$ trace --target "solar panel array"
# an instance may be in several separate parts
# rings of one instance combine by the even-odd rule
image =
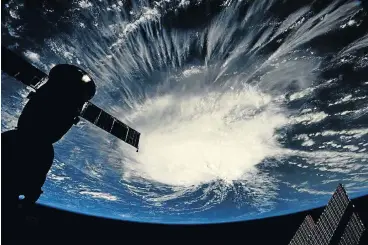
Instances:
[[[40,82],[43,78],[47,77],[47,74],[43,72],[29,63],[21,57],[13,53],[13,52],[2,46],[1,53],[1,60],[3,61],[1,64],[1,69],[9,75],[20,81],[26,85],[32,87],[36,87],[36,84]]]
[[[82,111],[80,116],[109,133],[113,135],[138,149],[139,141],[140,137],[140,133],[121,122],[117,119],[104,111],[100,108],[93,104],[89,102],[87,102]]]
[[[325,208],[316,225],[314,234],[311,237],[309,244],[318,245],[328,245],[333,237],[334,233],[338,226],[349,204],[349,199],[341,184],[339,184],[335,192]]]
[[[365,230],[365,228],[362,222],[359,217],[356,213],[353,213],[349,220],[349,221],[346,226],[343,234],[339,243],[339,245],[357,245],[359,242],[362,235]]]
[[[315,223],[310,215],[307,215],[292,239],[289,244],[290,245],[301,245],[308,244],[308,242],[313,231],[315,227]]]
[[[345,190],[341,184],[339,184],[331,199],[329,201],[316,224],[310,215],[307,216],[288,245],[336,245],[334,244],[343,245],[357,245],[365,229],[364,225],[357,214],[352,211],[354,207],[347,195]]]

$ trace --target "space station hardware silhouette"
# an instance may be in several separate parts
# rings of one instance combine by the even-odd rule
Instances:
[[[296,232],[289,245],[355,245],[359,244],[360,239],[366,228],[356,212],[354,212],[354,206],[347,195],[345,190],[341,184],[339,184],[331,199],[329,201],[323,212],[317,222],[315,223],[313,219],[310,215],[306,216],[306,217]]]
[[[15,129],[2,133],[1,155],[3,184],[2,196],[10,210],[20,204],[27,206],[35,203],[42,193],[42,187],[46,179],[47,174],[52,165],[54,157],[54,151],[53,144],[62,138],[74,124],[78,123],[80,117],[90,122],[127,143],[138,149],[140,133],[126,125],[97,106],[88,101],[95,95],[96,86],[92,78],[83,70],[73,65],[63,64],[54,66],[47,75],[8,49],[2,46],[1,58],[2,62],[1,70],[35,90],[28,95],[28,101],[22,111]]]

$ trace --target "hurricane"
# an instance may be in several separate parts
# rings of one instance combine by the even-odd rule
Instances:
[[[342,183],[352,198],[368,194],[368,15],[360,1],[354,1],[222,0],[103,1],[93,0],[63,1],[43,1],[38,5],[30,5],[11,0],[3,6],[2,43],[46,73],[56,64],[68,63],[76,65],[87,71],[97,83],[97,93],[91,101],[141,133],[139,152],[100,129],[82,120],[55,145],[55,159],[46,181],[39,203],[71,211],[116,219],[144,222],[189,224],[240,221],[286,214],[321,206],[326,203],[338,183]],[[2,73],[1,92],[2,112],[1,116],[2,132],[14,128],[30,89]]]

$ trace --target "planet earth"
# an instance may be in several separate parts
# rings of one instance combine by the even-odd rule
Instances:
[[[249,220],[292,213],[325,205],[339,182],[343,184],[350,198],[368,195],[368,13],[361,1],[335,0],[318,1],[266,0],[197,0],[127,0],[21,1],[2,1],[2,44],[15,52],[46,73],[56,64],[68,63],[76,65],[87,71],[97,84],[97,93],[91,101],[141,133],[139,153],[129,145],[82,119],[55,146],[55,159],[43,188],[44,193],[37,203],[64,210],[113,219],[155,223],[186,224],[216,223]],[[1,132],[14,128],[31,89],[2,72],[1,87]]]

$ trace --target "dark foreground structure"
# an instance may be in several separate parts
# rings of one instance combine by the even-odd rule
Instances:
[[[345,190],[340,183],[316,224],[310,215],[307,216],[295,234],[289,245],[353,245],[362,244],[364,243],[359,243],[363,233],[366,229],[364,225],[356,211],[352,201],[348,197]]]
[[[308,214],[311,221],[316,220],[321,216],[324,208],[319,208],[293,214],[248,221],[221,224],[201,225],[172,225],[150,224],[113,220],[78,214],[41,205],[36,205],[33,210],[20,221],[17,229],[5,234],[4,229],[7,225],[7,221],[2,218],[2,240],[1,244],[189,244],[207,244],[211,243],[220,244],[275,245],[287,245],[292,239],[298,228]],[[353,211],[358,213],[365,226],[367,226],[368,216],[368,196],[352,199],[355,206]],[[360,245],[367,244],[368,232],[364,232],[360,240]]]
[[[1,70],[34,90],[27,95],[28,100],[22,110],[15,128],[1,134],[1,172],[2,182],[1,197],[3,232],[7,236],[17,235],[23,236],[30,230],[26,227],[22,230],[22,220],[29,215],[30,211],[43,192],[42,187],[46,179],[47,174],[53,163],[54,155],[54,149],[53,144],[58,141],[82,118],[90,122],[121,140],[138,149],[140,133],[129,127],[90,102],[96,91],[96,86],[92,78],[82,69],[73,65],[63,64],[54,66],[47,75],[2,45],[1,54]]]
[[[82,118],[90,122],[127,143],[138,149],[140,133],[129,127],[90,102],[96,92],[96,85],[92,78],[82,69],[73,65],[61,64],[54,66],[47,75],[11,51],[2,46],[1,53],[1,70],[34,90],[27,95],[28,100],[22,110],[15,128],[1,134],[2,187],[1,191],[3,216],[8,220],[6,230],[16,230],[18,225],[19,206],[32,207],[39,198],[43,192],[42,187],[46,179],[47,174],[53,164],[54,156],[54,144],[58,141]]]
[[[79,91],[81,92],[78,96],[70,94],[75,90],[76,82],[70,69],[71,65],[62,64],[51,69],[49,76],[45,73],[34,66],[18,55],[2,45],[1,50],[1,70],[22,83],[37,92],[32,92],[28,97],[31,99],[36,95],[40,94],[40,91],[48,89],[48,93],[53,97],[58,97],[59,103],[65,107],[70,98],[77,97],[82,97],[81,93],[86,91]],[[79,117],[84,119],[116,137],[121,140],[134,147],[138,150],[139,147],[140,133],[122,122],[118,119],[92,103],[89,101],[93,96],[85,100],[82,107],[76,117],[75,124],[79,122]],[[50,99],[46,100],[44,98],[43,102],[51,104],[50,106],[55,107],[55,102],[51,103]],[[57,86],[56,91],[52,91],[47,88]],[[84,83],[88,83],[90,80],[87,81],[83,80]],[[53,78],[49,77],[53,73]],[[79,67],[78,69],[82,71]]]

